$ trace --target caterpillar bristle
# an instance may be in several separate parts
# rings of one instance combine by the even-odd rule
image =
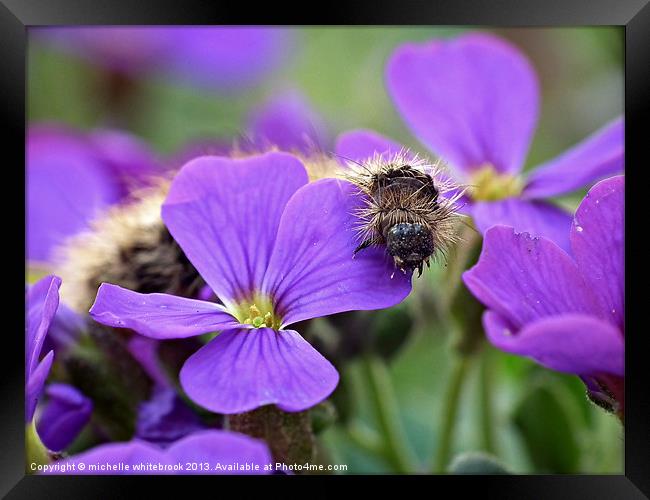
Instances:
[[[396,266],[403,270],[421,270],[423,262],[444,260],[448,254],[448,250],[458,242],[456,226],[460,217],[458,203],[465,189],[457,186],[445,172],[442,161],[431,162],[405,149],[387,157],[378,153],[362,162],[349,161],[343,178],[354,184],[362,198],[362,205],[353,213],[357,219],[354,229],[361,246],[386,246],[389,254],[394,257]]]

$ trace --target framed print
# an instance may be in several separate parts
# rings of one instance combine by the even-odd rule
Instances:
[[[436,2],[426,7],[415,1],[332,9],[320,19],[282,19],[278,12],[252,18],[197,2],[176,5],[4,0],[1,8],[5,71],[1,81],[6,121],[8,192],[7,282],[6,376],[3,384],[1,492],[9,498],[92,497],[99,491],[121,498],[134,485],[158,488],[207,476],[226,482],[242,475],[251,483],[347,488],[350,480],[382,485],[423,480],[494,498],[648,498],[648,397],[642,381],[644,351],[635,327],[626,338],[626,324],[637,322],[635,259],[632,249],[643,225],[635,224],[642,123],[647,108],[649,7],[643,2]],[[19,332],[19,285],[24,290],[24,343]]]

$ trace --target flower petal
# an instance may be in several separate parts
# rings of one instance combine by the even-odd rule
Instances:
[[[62,281],[59,277],[51,275],[43,278],[28,288],[26,299],[27,312],[26,325],[26,336],[25,365],[27,376],[34,371],[39,360],[45,338],[54,319],[59,305],[59,290]]]
[[[52,365],[54,357],[54,351],[49,351],[44,357],[33,369],[28,375],[27,379],[25,395],[25,414],[26,422],[30,422],[32,420],[36,407],[36,405],[41,394]]]
[[[339,377],[335,368],[295,331],[265,328],[248,330],[240,328],[224,331],[189,358],[181,370],[180,379],[182,387],[194,402],[214,412],[228,414],[245,412],[265,405],[274,404],[286,411],[300,411],[311,407],[328,397],[337,385]]]
[[[484,315],[484,325],[489,339],[496,347],[507,352],[529,357],[546,367],[558,371],[580,375],[596,375],[604,373],[624,375],[624,343],[622,334],[616,327],[595,317],[581,314],[566,314],[544,318],[530,324],[514,334],[505,321],[496,313],[488,310]]]
[[[177,395],[176,390],[168,386],[156,385],[149,400],[141,402],[138,409],[135,436],[140,439],[160,445],[165,446],[194,432],[200,431],[204,428],[197,414],[193,412],[187,404]]]
[[[27,195],[27,246],[28,258],[33,261],[46,262],[52,261],[54,248],[67,238],[88,227],[89,221],[119,199],[121,193],[106,167],[93,149],[79,136],[70,131],[53,127],[42,126],[29,129],[27,141],[27,164],[26,173]]]
[[[126,345],[129,352],[151,379],[158,385],[165,387],[170,385],[169,375],[166,370],[162,366],[158,356],[158,350],[160,342],[151,338],[140,335],[134,335],[128,340]]]
[[[371,158],[377,154],[382,156],[382,158],[387,159],[405,149],[405,147],[398,143],[374,131],[365,129],[359,129],[346,132],[338,136],[335,147],[336,154],[340,156],[339,161],[345,165],[347,159],[358,162],[362,162]]]
[[[288,154],[275,152],[242,159],[233,159],[217,157],[201,157],[186,164],[176,176],[162,210],[162,217],[169,230],[194,266],[226,306],[251,295],[261,283],[271,255],[281,217],[288,200],[296,190],[308,182],[307,173],[298,159]]]
[[[285,325],[304,320],[351,310],[369,310],[390,307],[402,301],[411,291],[411,276],[395,270],[392,260],[383,248],[368,248],[353,256],[353,252],[359,243],[355,228],[358,221],[354,214],[363,202],[355,193],[356,189],[350,182],[334,179],[324,179],[310,184],[297,192],[287,205],[281,221],[276,244],[262,288],[262,293],[274,298],[276,310]]]
[[[585,281],[600,301],[603,316],[624,330],[624,197],[625,182],[624,176],[618,176],[601,181],[591,189],[576,211],[571,232],[571,243],[576,261]]]
[[[325,149],[327,142],[326,126],[322,118],[312,109],[303,96],[295,92],[285,94],[275,97],[251,116],[248,129],[257,148],[263,150],[271,146],[276,146],[282,150],[308,153]]]
[[[96,148],[116,180],[121,184],[125,194],[137,188],[151,184],[152,178],[161,171],[158,160],[145,142],[133,135],[117,129],[98,129],[89,134],[89,139]]]
[[[239,324],[220,304],[157,293],[149,294],[142,294],[103,282],[99,289],[94,303],[89,312],[95,321],[108,326],[120,328],[129,328],[143,335],[156,339],[165,339],[184,338],[222,330]]]
[[[69,446],[89,421],[93,407],[92,401],[72,386],[65,384],[58,383],[49,385],[45,392],[49,399],[36,424],[38,435],[47,448],[54,451],[61,451]]]
[[[512,228],[503,226],[494,226],[486,232],[481,255],[477,264],[463,274],[463,280],[475,297],[490,309],[498,313],[516,329],[536,320],[563,313],[578,313],[593,314],[595,308],[593,299],[583,281],[573,260],[553,242],[544,238],[533,238],[527,233],[517,234]]]
[[[62,465],[70,464],[75,466],[69,472],[75,475],[83,474],[96,475],[125,475],[140,474],[144,475],[159,474],[169,474],[174,472],[155,470],[150,470],[145,467],[149,464],[154,465],[173,466],[177,462],[161,449],[152,444],[137,440],[124,442],[104,444],[62,460],[58,463]],[[54,470],[47,474],[65,474],[68,472],[61,472]],[[77,466],[82,463],[86,466],[83,469]]]
[[[570,252],[569,236],[571,224],[571,215],[559,207],[543,201],[529,201],[516,198],[511,198],[492,202],[476,202],[471,209],[472,216],[478,230],[483,234],[491,227],[495,225],[512,226],[516,232],[527,232],[534,236],[544,237],[553,241],[565,251]]]
[[[167,451],[168,455],[181,463],[209,463],[213,470],[182,471],[187,474],[268,474],[272,471],[264,471],[264,467],[272,462],[272,457],[267,446],[264,442],[239,433],[215,430],[205,430],[207,431],[196,432],[174,443]],[[238,470],[241,466],[257,466],[257,470]],[[215,470],[216,465],[221,467]],[[232,470],[226,469],[232,466]]]
[[[622,117],[610,123],[556,158],[534,169],[529,176],[523,195],[528,198],[542,198],[554,196],[570,192],[589,185],[602,178],[623,172],[624,166],[624,121]]]
[[[443,41],[435,41],[423,44],[403,44],[392,56],[387,67],[387,84],[391,95],[404,120],[420,141],[464,173],[490,163],[500,172],[518,172],[522,167],[536,123],[538,110],[538,87],[535,72],[523,54],[507,42],[486,34],[473,34]]]

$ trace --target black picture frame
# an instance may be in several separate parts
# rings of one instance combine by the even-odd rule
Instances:
[[[625,31],[625,56],[626,174],[633,177],[626,187],[626,325],[641,325],[639,310],[631,300],[643,300],[640,276],[630,272],[643,252],[635,254],[634,249],[643,249],[643,232],[633,220],[644,215],[641,205],[643,183],[633,179],[643,171],[644,127],[649,110],[650,68],[650,7],[647,0],[405,0],[387,2],[359,1],[351,5],[332,3],[308,11],[294,6],[292,14],[273,3],[266,6],[227,2],[152,0],[0,0],[0,51],[3,57],[0,81],[3,146],[3,225],[9,227],[4,246],[10,260],[25,260],[17,241],[24,241],[24,177],[17,165],[24,164],[26,93],[26,27],[39,25],[192,24],[405,24],[501,26],[554,26],[609,25],[623,26]],[[624,499],[650,498],[650,392],[644,382],[646,350],[641,345],[645,331],[627,327],[633,332],[627,339],[626,360],[625,475],[591,476],[373,476],[368,483],[383,490],[394,481],[426,481],[431,495],[439,494],[443,485],[461,496],[474,492],[483,498]],[[135,496],[137,487],[155,488],[170,493],[176,490],[188,495],[187,484],[179,486],[177,478],[117,477],[26,476],[24,469],[24,389],[23,344],[20,305],[25,279],[20,266],[9,266],[3,273],[5,292],[3,314],[8,323],[3,331],[3,367],[0,385],[0,492],[8,498],[119,498]],[[335,476],[287,478],[273,476],[265,478],[245,479],[247,488],[254,482],[286,488],[289,482],[306,488],[311,496],[323,495],[329,486],[348,489],[358,477]],[[216,484],[232,487],[237,478],[194,478],[190,481],[212,481],[191,489],[198,492],[201,486],[212,488]],[[225,489],[210,490],[214,495],[225,493]]]

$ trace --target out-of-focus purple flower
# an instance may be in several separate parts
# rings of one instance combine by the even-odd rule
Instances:
[[[134,76],[153,74],[165,76],[211,89],[233,90],[253,85],[284,62],[290,46],[290,33],[284,29],[260,27],[195,27],[61,27],[35,28],[30,31],[42,40],[52,42],[74,54],[113,71]]]
[[[25,397],[25,416],[26,422],[30,422],[33,417],[37,401],[41,393],[52,364],[54,352],[50,351],[41,359],[42,346],[55,315],[59,304],[59,290],[61,283],[61,278],[54,276],[46,276],[29,288],[26,294],[26,317],[25,378],[26,382]]]
[[[30,30],[30,34],[45,43],[51,42],[75,55],[85,58],[91,63],[103,66],[113,71],[135,74],[150,71],[154,66],[157,59],[163,57],[168,41],[164,30],[156,28],[122,27],[35,27]]]
[[[622,380],[624,369],[624,176],[617,176],[599,182],[589,192],[576,211],[570,232],[572,257],[547,238],[533,238],[527,233],[518,233],[510,227],[496,226],[486,232],[483,249],[478,263],[462,276],[467,287],[488,308],[482,320],[489,340],[497,347],[507,352],[529,357],[546,367],[559,371],[581,375],[593,392],[595,384],[622,404]]]
[[[405,299],[411,288],[410,277],[400,273],[394,276],[390,259],[381,249],[372,249],[352,259],[356,245],[354,209],[363,201],[354,195],[355,188],[346,181],[330,179],[309,183],[305,168],[297,158],[285,153],[273,152],[241,159],[213,157],[196,158],[183,167],[174,180],[162,210],[163,221],[189,259],[224,305],[163,294],[141,294],[109,284],[102,284],[90,313],[96,321],[114,327],[130,328],[153,339],[183,338],[218,331],[222,332],[187,360],[180,373],[181,385],[193,401],[215,412],[228,414],[244,412],[263,405],[274,404],[287,411],[300,411],[319,403],[332,392],[338,381],[337,370],[295,331],[286,327],[300,321],[350,310],[367,310],[389,307]]]
[[[161,365],[158,356],[159,341],[150,338],[139,336],[134,336],[127,342],[127,348],[131,355],[136,359],[147,374],[157,385],[164,386],[168,386],[170,382]]]
[[[217,298],[214,292],[209,286],[210,285],[205,285],[199,292],[197,298],[204,301],[216,301]]]
[[[214,88],[232,91],[252,86],[283,63],[290,50],[290,32],[285,29],[265,27],[193,27],[185,28],[167,29],[169,56],[160,63],[161,69],[181,79],[186,79],[206,88]]]
[[[165,450],[151,443],[135,439],[129,442],[105,444],[58,462],[61,466],[75,465],[70,474],[114,475],[119,474],[268,474],[273,472],[264,468],[273,461],[266,443],[238,433],[216,430],[206,430],[194,433],[174,443]],[[184,469],[187,463],[197,464],[197,470]],[[103,469],[95,470],[89,466],[103,465]],[[86,466],[82,471],[78,466],[81,462]],[[57,474],[61,472],[54,471],[49,474]],[[180,463],[184,470],[179,470]]]
[[[307,155],[327,151],[330,147],[330,139],[327,125],[323,117],[313,108],[305,97],[297,91],[291,91],[273,97],[252,111],[249,116],[245,131],[233,144],[232,140],[208,138],[198,139],[187,144],[167,162],[170,169],[176,169],[198,156],[227,156],[234,152],[239,153],[255,154],[275,148],[283,151]]]
[[[108,168],[114,181],[120,186],[122,195],[126,195],[133,190],[148,185],[151,181],[151,176],[159,172],[160,161],[145,142],[133,135],[122,130],[102,128],[94,130],[88,134],[88,139],[91,145],[96,148],[102,161]]]
[[[324,151],[328,146],[328,136],[326,124],[320,115],[315,112],[304,97],[296,92],[289,92],[273,98],[260,108],[254,111],[250,116],[248,129],[252,141],[260,151],[270,146],[276,146],[280,149],[289,152],[294,151],[307,154],[316,151]]]
[[[168,445],[192,433],[204,429],[198,416],[185,404],[172,387],[157,385],[154,389],[152,396],[148,401],[141,403],[139,409],[135,436],[139,439],[163,446]]]
[[[111,205],[121,200],[134,188],[142,187],[157,170],[155,158],[145,145],[135,138],[123,132],[111,130],[100,130],[87,134],[57,125],[35,125],[28,130],[26,182],[27,186],[27,257],[34,262],[51,262],[53,249],[67,238],[88,227],[88,222]]]
[[[524,55],[506,41],[484,34],[470,34],[449,40],[436,40],[421,44],[404,44],[395,51],[387,65],[387,85],[392,98],[405,122],[422,143],[449,163],[457,182],[470,186],[465,201],[478,229],[483,233],[494,224],[512,225],[516,229],[552,239],[567,251],[570,245],[567,238],[571,215],[544,199],[591,185],[596,180],[624,171],[624,124],[622,118],[616,119],[576,146],[525,175],[521,173],[537,120],[539,95],[537,79],[534,70]],[[358,130],[344,135],[339,141],[336,153],[354,160],[362,160],[374,154],[401,148],[398,144],[370,131]]]
[[[48,385],[44,392],[49,399],[37,419],[36,428],[40,439],[47,448],[53,451],[62,451],[70,445],[90,419],[93,407],[92,402],[75,388],[66,384],[56,383]]]
[[[155,384],[150,399],[140,403],[137,416],[135,437],[142,440],[152,442],[161,446],[167,445],[187,435],[204,428],[199,418],[177,394],[161,364],[158,355],[159,341],[144,336],[134,335],[127,344],[129,351],[140,364]]]

